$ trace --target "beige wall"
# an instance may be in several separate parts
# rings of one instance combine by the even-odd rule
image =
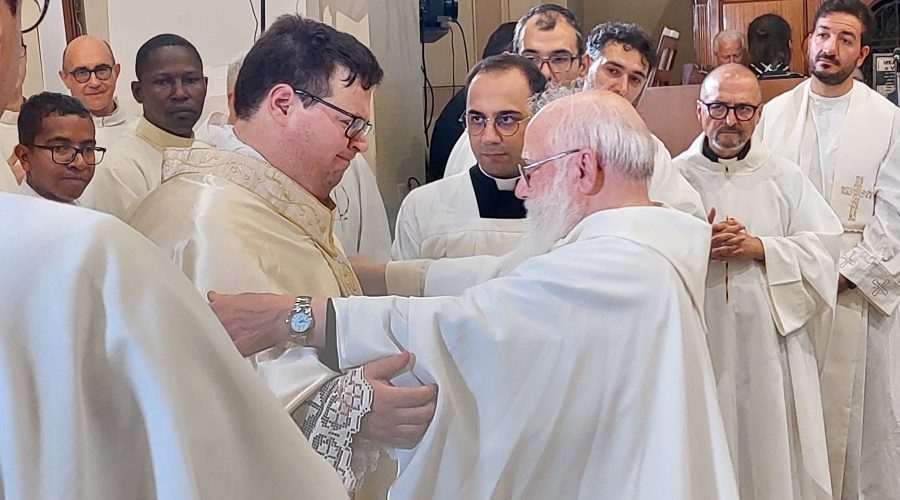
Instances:
[[[584,28],[589,31],[593,26],[606,21],[627,21],[637,23],[646,30],[656,44],[665,26],[680,32],[680,39],[673,73],[672,84],[680,84],[682,64],[694,61],[693,46],[691,1],[683,0],[650,0],[646,1],[626,0],[583,0]]]

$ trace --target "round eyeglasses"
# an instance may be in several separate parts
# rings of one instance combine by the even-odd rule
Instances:
[[[50,151],[53,163],[66,166],[74,162],[79,153],[87,165],[98,165],[102,160],[106,151],[106,148],[94,146],[88,146],[77,148],[72,146],[58,145],[49,145],[29,144],[25,146]]]
[[[88,82],[91,78],[92,74],[96,76],[98,80],[105,81],[111,77],[113,71],[112,67],[106,64],[102,64],[92,68],[82,67],[78,67],[71,71],[67,71],[75,80],[77,82],[83,84]]]
[[[494,118],[489,118],[479,113],[466,113],[459,120],[465,127],[470,136],[478,136],[482,134],[489,123],[493,122],[494,128],[499,135],[507,137],[514,135],[518,132],[520,125],[530,119],[530,115],[523,118],[518,118],[518,115],[506,114],[501,114]]]
[[[706,106],[709,116],[716,120],[721,120],[726,118],[730,111],[734,111],[735,118],[740,121],[749,121],[753,119],[759,106],[752,105],[743,103],[732,106],[719,102],[708,103],[703,101],[697,101]]]

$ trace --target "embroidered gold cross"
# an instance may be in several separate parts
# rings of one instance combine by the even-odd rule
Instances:
[[[854,186],[852,187],[841,187],[841,194],[847,196],[851,196],[850,208],[848,218],[849,221],[855,221],[858,213],[860,199],[871,199],[873,195],[872,191],[864,190],[862,189],[864,182],[864,176],[856,176]]]
[[[880,283],[877,279],[873,279],[872,283],[874,288],[872,295],[874,297],[881,295],[887,295],[888,280],[884,280]]]

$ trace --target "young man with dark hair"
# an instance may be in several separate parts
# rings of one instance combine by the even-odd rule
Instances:
[[[467,107],[463,119],[478,163],[467,171],[448,177],[414,190],[404,200],[398,213],[392,256],[393,260],[430,259],[488,254],[500,255],[513,249],[526,229],[524,203],[514,192],[519,173],[525,129],[532,115],[528,99],[544,90],[547,79],[531,62],[520,56],[506,54],[490,57],[481,61],[471,70],[467,79]]]
[[[635,23],[607,22],[598,25],[592,30],[587,43],[587,50],[592,62],[584,85],[585,89],[607,90],[617,94],[636,106],[646,84],[655,60],[654,45],[645,31]],[[654,160],[655,169],[651,178],[650,193],[652,199],[705,219],[700,196],[672,165],[671,155],[663,143],[656,136],[652,136],[656,149]]]
[[[775,14],[766,14],[753,19],[748,28],[748,32],[750,63],[749,67],[757,76],[759,80],[793,78],[798,78],[803,76],[790,70],[792,44],[791,40],[792,32],[790,25],[781,17]]]
[[[177,35],[163,34],[150,39],[138,50],[136,58],[136,81],[131,83],[132,94],[143,109],[143,116],[135,128],[110,147],[108,158],[102,167],[98,168],[96,180],[85,194],[85,205],[123,218],[137,200],[158,187],[161,181],[163,153],[167,148],[187,148],[194,144],[193,128],[201,116],[207,89],[207,79],[204,75],[202,60],[196,48],[187,40]]]
[[[359,283],[332,231],[335,205],[330,195],[355,156],[367,150],[371,94],[384,75],[373,53],[351,36],[327,25],[289,14],[274,22],[248,53],[236,81],[234,105],[238,119],[233,127],[226,127],[210,146],[166,151],[161,186],[149,194],[132,213],[128,221],[176,262],[203,295],[211,291],[234,292],[249,289],[282,293],[330,293],[341,296],[362,294]],[[297,316],[291,318],[296,340],[248,357],[256,370],[320,451],[341,472],[348,490],[357,491],[363,479],[357,468],[350,469],[348,456],[356,451],[373,449],[367,439],[391,446],[412,447],[421,438],[434,410],[436,389],[432,386],[410,389],[393,388],[387,380],[410,361],[407,356],[394,356],[339,377],[301,344],[307,326],[301,321],[304,305],[299,301]],[[364,452],[353,459],[371,460],[372,456]]]
[[[871,10],[858,0],[827,0],[817,11],[808,50],[811,78],[766,105],[757,133],[767,147],[799,164],[842,221],[844,230],[839,268],[838,299],[833,332],[822,332],[816,341],[834,498],[896,498],[900,488],[900,392],[900,327],[900,197],[900,109],[851,76],[869,55],[868,34],[875,26]]]
[[[65,203],[75,204],[93,177],[95,166],[101,162],[106,150],[96,145],[95,130],[90,112],[75,98],[61,94],[45,92],[31,97],[22,107],[18,117],[19,143],[14,150],[25,172],[25,179],[20,188],[20,193]]]
[[[555,4],[542,4],[531,9],[519,19],[516,26],[512,44],[513,52],[524,57],[531,62],[542,72],[549,82],[557,86],[569,87],[586,75],[591,60],[585,53],[584,34],[574,14],[567,9]],[[467,134],[462,134],[450,154],[444,174],[444,178],[468,170],[477,163]]]

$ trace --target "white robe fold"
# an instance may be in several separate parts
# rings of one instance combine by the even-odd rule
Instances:
[[[836,299],[837,261],[842,231],[841,223],[821,195],[795,164],[785,158],[774,156],[762,143],[754,143],[744,160],[714,162],[703,156],[704,134],[673,162],[703,198],[705,212],[716,208],[718,223],[730,216],[745,224],[747,233],[762,240],[766,263],[751,261],[709,262],[705,305],[710,353],[717,381],[718,394],[742,500],[805,499],[829,500],[832,495],[818,375],[813,342],[817,334],[830,332]]]
[[[104,117],[92,116],[95,126],[95,133],[98,146],[110,148],[118,142],[120,138],[134,130],[140,119],[140,117],[130,114],[123,108],[118,105],[117,98],[113,98],[116,102],[115,110],[109,115]]]
[[[501,255],[514,249],[528,227],[524,218],[516,219],[482,218],[469,171],[464,172],[422,186],[414,190],[404,199],[398,214],[394,242],[391,254],[392,260],[429,259],[464,257],[474,255]],[[514,189],[516,179],[503,179],[494,181],[509,184]]]
[[[701,312],[709,241],[709,224],[674,210],[657,207],[633,207],[598,212],[581,221],[551,252],[525,261],[509,275],[469,289],[460,297],[413,299],[393,297],[335,299],[338,353],[343,367],[355,366],[406,349],[417,356],[413,372],[419,380],[439,384],[437,413],[422,442],[410,453],[401,453],[401,471],[391,490],[392,498],[462,499],[481,498],[737,499],[737,493],[718,406]]]
[[[94,177],[80,198],[84,206],[108,213],[123,219],[136,202],[148,193],[158,187],[162,178],[162,164],[164,151],[168,148],[188,148],[195,142],[192,138],[179,137],[163,130],[142,118],[134,129],[127,132],[109,149],[101,163],[96,166]]]
[[[329,465],[315,454],[296,427],[237,352],[226,332],[186,279],[147,240],[114,218],[84,209],[0,193],[0,214],[4,214],[0,237],[0,318],[0,497],[11,499],[208,499],[284,498],[333,499],[345,497],[340,480]]]
[[[843,224],[844,230],[839,267],[841,273],[859,287],[838,296],[833,335],[816,341],[834,495],[846,498],[900,498],[900,325],[896,308],[900,300],[900,111],[887,100],[861,83],[855,82],[838,147],[839,156],[834,164],[831,192],[822,193]],[[808,81],[767,104],[756,134],[769,148],[795,162],[812,178],[822,177],[817,135],[812,132],[810,85]]]

